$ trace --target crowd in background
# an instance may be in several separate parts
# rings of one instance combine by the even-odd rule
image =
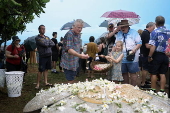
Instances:
[[[89,42],[82,47],[81,42],[81,30],[82,32],[84,22],[80,19],[76,20],[72,28],[65,34],[64,39],[62,36],[59,43],[57,40],[57,32],[52,32],[52,39],[45,35],[45,26],[41,24],[38,28],[39,34],[35,37],[37,48],[33,51],[27,51],[24,46],[19,44],[21,40],[16,36],[12,37],[12,44],[7,47],[5,52],[6,62],[6,67],[7,71],[20,71],[22,66],[21,63],[24,58],[27,64],[30,57],[30,63],[38,63],[39,67],[38,69],[36,89],[39,89],[41,75],[44,75],[44,84],[47,86],[52,86],[52,84],[48,83],[48,70],[51,70],[52,73],[57,73],[64,72],[64,74],[69,83],[73,83],[76,76],[79,76],[79,72],[81,69],[85,72],[86,68],[88,71],[87,78],[95,78],[93,70],[90,65],[95,60],[102,62],[109,63],[113,63],[113,67],[105,74],[109,77],[107,79],[118,83],[122,82],[136,86],[139,73],[141,73],[142,77],[140,87],[144,89],[149,88],[156,92],[156,83],[159,78],[160,82],[160,91],[164,93],[166,81],[167,76],[165,75],[168,71],[169,61],[168,56],[170,56],[170,31],[166,29],[165,25],[165,19],[161,16],[157,16],[155,22],[150,22],[146,25],[146,29],[137,31],[132,29],[131,28],[127,20],[123,20],[117,24],[117,28],[111,23],[107,26],[108,33],[103,37],[101,37],[98,43],[94,43],[96,37],[90,36]],[[0,51],[0,58],[4,59],[4,53]],[[59,62],[59,70],[56,70],[56,62]],[[147,75],[150,75],[150,82],[146,80]],[[2,69],[2,59],[0,63]],[[147,85],[151,83],[151,86]]]

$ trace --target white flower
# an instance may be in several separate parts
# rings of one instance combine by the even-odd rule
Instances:
[[[41,112],[46,112],[44,111],[48,110],[47,106],[44,105],[42,109],[41,108]]]
[[[107,99],[102,102],[105,104],[109,104],[113,103],[112,99]]]
[[[109,84],[108,87],[109,91],[113,91],[115,87],[114,86]]]
[[[87,112],[88,110],[89,112],[92,111],[92,108],[86,104],[83,105]]]
[[[150,108],[150,110],[153,110],[157,107],[153,104],[151,104],[147,106],[151,107]]]
[[[142,112],[143,113],[150,113],[148,108],[146,107],[148,106],[144,106],[141,108]]]
[[[155,92],[151,90],[148,92],[153,95],[155,94]]]
[[[138,90],[141,89],[137,86],[136,86],[133,88]]]
[[[55,101],[55,99],[56,98],[52,97],[47,100],[51,101]]]
[[[149,101],[148,97],[147,99],[142,99],[142,101],[144,101],[146,103],[150,102]]]
[[[66,100],[63,100],[59,101],[59,104],[62,106],[66,104]]]
[[[107,96],[104,94],[102,94],[101,98],[105,98]]]
[[[62,111],[66,108],[62,106],[61,106],[57,108],[59,109],[58,110]]]
[[[103,104],[102,107],[103,110],[109,109],[109,106],[107,104]]]
[[[72,95],[71,94],[70,99],[72,99],[76,96]]]
[[[82,98],[86,97],[82,94],[78,95]]]
[[[164,97],[162,96],[164,96],[164,92],[157,92],[158,96]]]
[[[140,110],[139,106],[138,108],[137,106],[134,110],[135,112],[139,112]]]
[[[164,98],[168,99],[168,95],[167,92],[164,96]]]
[[[42,93],[36,93],[36,96],[40,95]]]
[[[45,92],[46,91],[42,89],[38,92],[41,93]]]

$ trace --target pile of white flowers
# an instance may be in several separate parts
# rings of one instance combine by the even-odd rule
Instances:
[[[97,79],[90,82],[88,81],[75,83],[73,84],[55,84],[55,87],[51,88],[50,88],[47,90],[41,90],[35,95],[40,95],[46,93],[47,91],[52,93],[59,94],[63,92],[68,92],[73,94],[66,99],[67,98],[65,98],[61,100],[57,100],[56,98],[52,97],[48,99],[48,101],[52,101],[58,104],[55,105],[56,109],[56,110],[63,111],[68,108],[64,107],[66,104],[67,106],[67,99],[73,99],[77,94],[81,94],[79,96],[82,98],[89,97],[89,98],[93,98],[94,96],[103,99],[103,104],[101,104],[98,108],[98,109],[91,108],[85,101],[82,103],[77,103],[75,102],[69,103],[70,107],[75,108],[76,111],[81,112],[88,112],[93,113],[97,111],[104,111],[110,108],[108,106],[112,104],[117,106],[117,112],[122,112],[121,110],[122,106],[122,102],[125,101],[131,106],[134,112],[139,113],[168,113],[165,111],[161,108],[161,109],[152,104],[149,103],[149,98],[147,99],[141,99],[140,98],[141,102],[138,102],[139,99],[137,98],[128,99],[124,96],[121,96],[120,93],[122,92],[118,91],[111,93],[113,94],[107,95],[104,93],[105,94],[100,94],[100,92],[96,92],[96,95],[84,95],[80,93],[82,92],[89,91],[93,90],[96,86],[100,87],[103,90],[107,89],[105,88],[107,87],[109,91],[112,91],[117,88],[121,88],[121,84],[116,84],[107,80],[99,79]],[[147,91],[147,93],[154,95],[156,95],[162,97],[167,98],[167,95],[162,95],[164,94],[160,93],[155,94],[155,93],[151,91]],[[47,112],[50,110],[50,107],[44,106],[41,110],[42,113]],[[139,90],[138,86],[133,88]]]

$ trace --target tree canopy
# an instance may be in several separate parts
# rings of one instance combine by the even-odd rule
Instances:
[[[45,13],[43,9],[44,8],[46,8],[46,3],[50,1],[51,0],[0,0],[0,34],[2,39],[0,41],[0,45],[4,42],[8,40],[11,40],[11,36],[16,35],[18,31],[19,32],[23,32],[26,28],[26,24],[32,22],[35,16],[40,17],[40,16],[41,13]]]

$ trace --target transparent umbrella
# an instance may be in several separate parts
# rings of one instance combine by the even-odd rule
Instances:
[[[75,21],[76,20],[72,20],[74,21],[68,22],[62,26],[60,30],[67,30],[71,29]],[[83,28],[87,27],[91,27],[88,23],[84,22]]]
[[[107,27],[108,25],[109,20],[108,22],[108,20],[104,20],[99,26],[100,27]]]
[[[116,27],[118,22],[121,22],[121,20],[128,20],[128,22],[130,25],[137,24],[138,24],[140,19],[138,18],[110,18],[112,19],[105,20],[98,26],[101,27],[107,27],[109,23],[113,23],[114,25],[114,27]]]

